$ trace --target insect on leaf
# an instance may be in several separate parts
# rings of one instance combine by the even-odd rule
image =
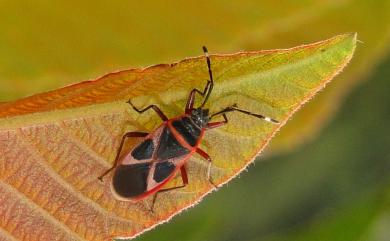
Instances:
[[[122,136],[127,131],[152,131],[162,122],[152,110],[141,115],[132,110],[126,102],[129,98],[139,107],[155,103],[171,118],[182,113],[191,88],[203,89],[208,79],[207,67],[204,56],[186,59],[174,64],[162,64],[142,69],[133,69],[108,74],[94,81],[87,81],[49,92],[2,104],[0,110],[0,237],[5,239],[28,240],[80,240],[110,240],[114,238],[131,238],[169,219],[184,209],[194,205],[213,189],[206,177],[207,163],[195,154],[187,163],[189,185],[182,189],[162,193],[155,202],[154,212],[149,211],[153,196],[135,203],[116,200],[110,190],[110,173],[103,183],[96,178],[112,165]],[[300,106],[311,98],[345,67],[353,55],[357,34],[344,34],[319,42],[289,49],[239,53],[226,55],[210,55],[215,79],[215,87],[207,105],[212,113],[235,103],[241,108],[279,120],[282,124],[276,125],[238,113],[228,113],[229,124],[207,132],[201,146],[212,158],[211,176],[216,184],[224,184],[244,170],[264,148],[274,135]],[[166,185],[171,187],[182,184],[180,178],[175,178]],[[128,140],[125,149],[131,148],[139,139]],[[199,97],[196,106],[201,102]]]

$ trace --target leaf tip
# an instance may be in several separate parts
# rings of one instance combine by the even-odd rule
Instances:
[[[347,33],[343,35],[345,40],[350,40],[353,46],[355,46],[358,40],[357,39],[357,32],[349,32],[351,33]]]

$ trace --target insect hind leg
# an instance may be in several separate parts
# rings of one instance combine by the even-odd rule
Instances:
[[[111,171],[117,166],[117,162],[118,162],[121,151],[124,144],[125,139],[131,137],[144,137],[148,135],[150,133],[140,132],[128,132],[123,135],[123,136],[119,147],[117,153],[116,157],[114,161],[114,163],[111,168],[107,169],[103,174],[98,177],[98,178],[102,183],[103,181],[103,177],[109,173]]]
[[[163,189],[160,190],[156,192],[153,198],[151,207],[150,211],[153,212],[154,212],[154,209],[155,203],[157,199],[158,194],[174,190],[183,188],[187,186],[188,184],[188,177],[187,172],[184,165],[180,168],[181,174],[181,176],[183,184],[179,186]]]

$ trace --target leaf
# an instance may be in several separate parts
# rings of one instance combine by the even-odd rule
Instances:
[[[182,113],[189,92],[193,87],[203,88],[208,77],[204,57],[188,58],[176,64],[162,64],[142,69],[127,70],[109,74],[95,81],[87,81],[50,92],[40,94],[16,101],[2,104],[0,112],[0,160],[1,168],[0,197],[1,235],[22,240],[52,240],[54,236],[62,240],[109,240],[115,237],[133,237],[167,220],[184,209],[194,205],[213,189],[206,179],[207,164],[197,156],[190,159],[187,165],[190,183],[185,189],[159,194],[153,213],[149,211],[152,197],[137,203],[118,201],[111,194],[109,182],[99,183],[96,177],[111,166],[122,135],[127,131],[152,131],[161,121],[155,114],[150,112],[140,115],[131,110],[125,102],[129,97],[138,107],[156,103],[168,116],[172,117]],[[241,108],[269,116],[281,121],[279,126],[238,114],[229,114],[229,125],[207,132],[201,147],[214,159],[211,173],[216,184],[224,184],[244,170],[264,148],[271,138],[299,107],[321,89],[350,61],[355,48],[357,34],[344,34],[316,43],[283,50],[248,52],[226,55],[211,55],[212,65],[215,78],[215,87],[208,104],[212,113],[236,102]],[[178,185],[181,181],[175,178],[168,186]],[[135,144],[137,140],[131,140],[127,148]]]

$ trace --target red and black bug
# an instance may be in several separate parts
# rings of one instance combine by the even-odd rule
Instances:
[[[195,152],[209,162],[207,173],[207,179],[213,186],[217,187],[213,182],[210,173],[211,163],[211,159],[209,155],[199,147],[201,141],[206,131],[211,129],[216,128],[228,123],[226,113],[236,111],[259,118],[272,123],[280,123],[272,118],[257,114],[245,110],[239,109],[236,104],[225,108],[220,111],[213,114],[209,114],[209,110],[204,107],[213,89],[214,85],[210,59],[206,47],[203,47],[208,67],[209,79],[203,91],[194,88],[190,93],[186,105],[184,114],[168,119],[164,113],[155,105],[150,105],[143,109],[139,109],[133,105],[130,99],[128,102],[136,112],[142,113],[152,108],[164,122],[151,133],[137,132],[128,132],[122,138],[113,166],[105,172],[99,178],[101,181],[104,176],[112,170],[114,170],[111,186],[113,192],[119,200],[138,201],[152,194],[155,194],[152,205],[152,209],[158,193],[185,187],[188,183],[188,177],[185,164]],[[142,137],[141,142],[121,156],[120,155],[125,139],[129,137]],[[174,177],[179,170],[183,184],[179,186],[170,188],[162,189],[165,184]],[[205,98],[199,107],[194,108],[195,94],[197,93]],[[223,121],[210,122],[210,120],[218,116],[223,116]]]

